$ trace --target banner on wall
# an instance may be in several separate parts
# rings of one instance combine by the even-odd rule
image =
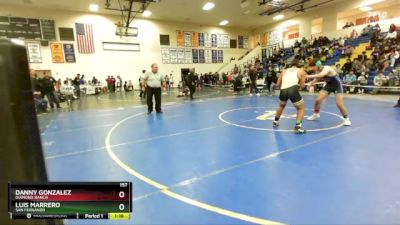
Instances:
[[[218,63],[223,63],[224,62],[223,57],[223,50],[218,50]]]
[[[266,47],[267,45],[267,33],[262,33],[261,38],[261,43],[262,47]]]
[[[75,53],[74,49],[74,45],[72,44],[63,44],[65,60],[68,63],[75,63],[76,61]]]
[[[223,47],[225,48],[229,48],[230,46],[230,40],[229,35],[223,35]]]
[[[212,63],[217,63],[218,61],[218,54],[217,50],[212,50]]]
[[[205,39],[205,47],[210,48],[212,45],[211,34],[209,33],[204,33]]]
[[[28,42],[26,43],[28,55],[29,61],[29,63],[42,63],[41,48],[40,42]]]
[[[193,58],[192,49],[185,49],[185,62],[183,63],[188,64],[194,63],[193,62]]]
[[[185,62],[185,49],[177,49],[177,63],[180,64],[184,64]]]
[[[177,46],[180,47],[184,47],[185,45],[185,41],[184,32],[182,31],[177,31],[176,37],[177,39]]]
[[[219,48],[223,48],[224,46],[223,39],[223,35],[221,34],[217,34],[217,47]]]
[[[217,34],[211,34],[211,47],[214,47],[212,48],[217,47],[218,47],[218,45]]]
[[[177,49],[171,49],[173,48],[169,49],[170,61],[171,64],[177,64],[178,60],[177,59]]]
[[[163,48],[161,49],[162,63],[165,64],[169,64],[170,62],[170,53],[169,48]]]
[[[191,47],[192,43],[192,32],[184,32],[184,46],[187,47]]]
[[[205,50],[203,49],[199,49],[199,63],[205,63]]]
[[[198,44],[199,47],[204,47],[205,45],[205,40],[204,33],[198,33],[198,41],[199,39]]]
[[[193,63],[197,63],[195,64],[199,63],[199,50],[197,49],[192,49],[192,51]]]
[[[244,48],[244,37],[240,35],[238,37],[238,48]]]
[[[212,51],[208,49],[206,49],[205,52],[205,63],[209,63],[208,64],[212,63]]]
[[[198,47],[199,45],[199,36],[197,32],[192,32],[192,47]]]
[[[55,63],[64,63],[64,60],[63,47],[62,43],[60,43],[54,42],[50,44],[51,53],[52,57],[52,62]]]

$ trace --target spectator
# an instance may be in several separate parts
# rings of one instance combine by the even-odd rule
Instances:
[[[60,92],[62,84],[61,79],[58,79],[55,85],[55,90],[57,93]]]
[[[121,92],[123,82],[122,78],[118,75],[116,81],[115,79],[116,86],[116,90],[119,92]]]
[[[82,85],[86,84],[85,75],[81,75],[79,82],[81,86]]]
[[[344,53],[346,57],[351,57],[354,51],[354,47],[350,45],[347,45],[345,49],[345,52]]]
[[[350,58],[348,58],[342,68],[344,74],[348,74],[353,67],[353,65]]]
[[[108,76],[106,80],[107,86],[108,91],[111,92],[112,87],[112,83],[111,76]]]
[[[45,78],[43,80],[43,87],[44,93],[48,100],[50,104],[51,109],[54,109],[54,102],[57,108],[61,108],[59,99],[55,91],[55,87],[56,81],[51,75],[47,73],[45,76]]]
[[[361,36],[366,36],[371,34],[372,30],[372,27],[369,23],[367,26],[363,28]]]
[[[125,81],[124,86],[123,84],[124,90],[125,92],[129,92],[128,87],[127,81]]]
[[[242,80],[237,67],[235,67],[233,71],[233,74],[232,75],[234,80],[233,87],[234,94],[237,94],[239,92],[239,88],[243,85],[241,84]]]
[[[349,73],[345,75],[343,82],[344,84],[349,85],[354,85],[356,83],[357,79],[356,75],[354,74],[354,70],[350,70],[350,72]],[[348,93],[353,91],[354,89],[354,87],[348,87],[347,85],[346,90],[347,94]]]
[[[357,81],[360,86],[364,86],[368,84],[368,82],[367,78],[366,73],[362,72],[360,76],[357,79]],[[357,90],[358,88],[358,93],[360,94],[364,94],[365,88],[363,87],[358,87]]]
[[[399,76],[396,70],[397,69],[393,69],[388,75],[388,85],[391,86],[398,86],[399,84]]]
[[[127,86],[129,91],[134,91],[134,87],[131,81],[132,80],[129,80],[128,85],[129,86]]]
[[[169,76],[170,88],[169,86],[170,90],[172,88],[174,88],[174,78],[172,72]]]
[[[112,75],[111,77],[111,92],[115,93],[116,89],[116,80]]]
[[[358,38],[358,32],[354,29],[353,29],[350,36],[352,38],[350,39],[354,39]]]
[[[375,77],[373,83],[374,81],[374,86],[378,87],[375,90],[374,88],[373,94],[375,94],[379,92],[380,91],[379,87],[386,86],[388,82],[388,78],[385,76],[384,75],[382,71],[380,71]]]
[[[267,88],[269,92],[269,95],[273,95],[274,94],[274,90],[278,79],[276,71],[273,70],[272,66],[269,66],[267,73],[267,79],[266,77],[267,83]]]
[[[77,97],[80,98],[80,82],[81,78],[80,74],[77,74],[73,81],[72,80],[72,84],[77,94]]]
[[[142,70],[142,74],[139,78],[140,92],[140,93],[139,97],[142,98],[146,98],[146,92],[142,83],[143,83],[143,76],[145,76],[146,72],[146,70]]]
[[[342,81],[343,79],[343,72],[341,68],[341,65],[340,64],[336,64],[335,70],[338,75],[339,76]]]
[[[399,52],[395,49],[392,49],[388,56],[388,57],[390,60],[390,67],[395,67],[395,64],[397,60],[398,60],[400,55],[399,56]]]
[[[96,77],[94,75],[92,79],[92,84],[95,85],[97,85],[98,81]]]

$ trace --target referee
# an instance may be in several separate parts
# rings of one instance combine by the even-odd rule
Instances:
[[[155,103],[155,108],[157,113],[163,113],[161,109],[161,94],[162,90],[161,89],[162,85],[165,86],[165,81],[164,83],[163,76],[159,73],[158,72],[158,65],[154,62],[151,66],[151,72],[149,72],[143,75],[142,80],[142,89],[147,92],[147,96],[148,114],[151,114],[153,110],[153,96],[154,94],[156,105]]]

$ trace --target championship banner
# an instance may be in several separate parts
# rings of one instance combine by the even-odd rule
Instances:
[[[161,51],[162,63],[165,64],[169,64],[170,62],[170,52],[168,48],[162,48]]]
[[[178,60],[177,62],[177,49],[173,48],[171,48],[170,50],[169,48],[170,59],[170,63],[173,64],[177,64]]]
[[[223,50],[218,50],[218,63],[223,63],[224,62],[223,57]]]
[[[261,38],[261,43],[262,47],[266,47],[267,45],[267,33],[262,33]]]
[[[222,34],[217,34],[217,47],[219,48],[223,48],[224,47],[223,36]]]
[[[199,63],[199,50],[197,49],[192,49],[192,51],[193,63],[197,63],[195,64]]]
[[[218,47],[218,45],[217,40],[218,42],[217,38],[217,34],[211,34],[211,47],[214,47],[212,48],[217,47]]]
[[[177,63],[180,64],[184,64],[185,62],[185,49],[177,49]]]
[[[190,32],[184,32],[184,46],[187,47],[191,47],[192,43],[192,33]]]
[[[205,63],[205,50],[203,49],[199,49],[199,63]]]
[[[212,63],[217,63],[218,61],[218,54],[217,50],[212,50]]]
[[[204,33],[205,39],[204,37],[205,43],[205,47],[210,48],[211,46],[211,34],[209,33]]]
[[[188,64],[192,64],[193,62],[193,54],[192,49],[185,49],[185,62],[183,63]]]
[[[204,33],[198,33],[198,46],[200,47],[204,47],[205,45],[205,38]]]
[[[63,44],[64,50],[65,61],[68,63],[75,63],[76,61],[75,53],[74,49],[74,45],[72,44]]]
[[[40,42],[27,42],[26,45],[27,45],[27,49],[28,53],[29,63],[42,63],[41,49]]]
[[[210,49],[206,49],[205,52],[205,63],[210,64],[212,63],[212,51]]]
[[[238,48],[244,48],[244,37],[240,35],[238,37]]]
[[[192,47],[198,47],[199,45],[199,36],[197,32],[192,32]]]
[[[224,48],[229,48],[230,46],[230,40],[229,35],[225,34],[224,36],[223,34],[223,38]]]
[[[177,39],[177,46],[180,47],[184,47],[185,45],[184,32],[182,31],[177,31],[176,37]]]
[[[64,60],[63,47],[62,43],[58,43],[54,42],[55,43],[51,43],[50,46],[52,58],[52,62],[55,63],[64,63]]]

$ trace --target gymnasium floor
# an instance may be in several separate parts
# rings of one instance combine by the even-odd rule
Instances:
[[[163,115],[146,115],[146,109],[136,95],[117,94],[88,97],[74,103],[75,110],[39,115],[48,173],[51,181],[133,181],[133,216],[130,221],[124,221],[117,224],[265,224],[279,223],[290,224],[398,224],[400,220],[400,152],[398,135],[400,119],[400,111],[392,107],[395,101],[364,97],[346,99],[353,125],[344,128],[332,97],[324,105],[321,120],[314,122],[305,121],[304,126],[309,132],[305,135],[292,134],[294,109],[289,107],[278,131],[271,128],[273,113],[278,102],[277,97],[259,96],[250,97],[246,96],[230,97],[222,90],[214,89],[200,92],[197,100],[192,102],[174,98],[174,93],[164,96]],[[83,221],[69,220],[65,224],[111,224],[111,221]],[[307,108],[306,114],[311,115],[314,95],[305,96]]]

